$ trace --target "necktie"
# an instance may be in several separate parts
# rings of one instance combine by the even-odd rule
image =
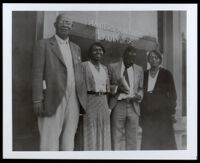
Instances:
[[[126,81],[129,86],[130,86],[128,75],[128,71],[126,67],[124,71],[124,76]]]

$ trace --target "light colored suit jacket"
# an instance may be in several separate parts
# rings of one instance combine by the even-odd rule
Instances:
[[[115,63],[109,65],[108,68],[109,75],[110,81],[110,90],[112,93],[116,86],[118,86],[118,82],[121,76],[122,62],[122,61]],[[143,99],[143,69],[142,67],[135,64],[133,64],[134,76],[133,92],[136,93],[138,93]],[[119,95],[119,93],[114,94],[116,95],[110,97],[109,104],[110,109],[112,109],[116,106],[117,102],[117,99]],[[140,115],[140,106],[138,102],[133,102],[133,104],[136,114]]]
[[[90,69],[88,61],[84,62],[83,62],[76,65],[76,72],[75,74],[76,86],[78,98],[81,105],[84,110],[85,112],[87,108],[87,95],[88,97],[87,91],[95,91],[95,84],[94,77],[93,77],[91,69]],[[108,72],[107,68],[103,65],[102,66],[106,71],[108,78],[107,76],[106,91],[109,92],[110,92],[110,86]]]
[[[55,36],[52,37],[48,39],[39,40],[36,44],[34,50],[33,56],[32,71],[32,101],[39,101],[43,102],[45,111],[44,114],[45,116],[49,116],[53,115],[56,111],[62,99],[66,92],[67,80],[67,68],[63,58],[57,42]],[[74,69],[77,63],[81,62],[81,51],[78,45],[70,41],[69,41],[74,67]],[[43,81],[45,81],[46,85],[46,89],[44,92],[43,85]]]

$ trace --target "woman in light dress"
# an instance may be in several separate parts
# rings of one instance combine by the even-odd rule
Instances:
[[[86,151],[107,150],[111,150],[111,145],[110,124],[110,120],[108,104],[107,95],[110,90],[108,74],[107,68],[103,65],[100,62],[105,52],[104,47],[100,43],[96,42],[90,46],[89,51],[89,56],[90,60],[81,63],[76,66],[76,83],[77,91],[80,103],[85,113],[83,116],[83,150]]]

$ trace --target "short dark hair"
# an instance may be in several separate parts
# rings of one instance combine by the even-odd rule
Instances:
[[[152,53],[154,53],[160,60],[160,65],[162,62],[162,57],[160,52],[156,50],[151,50],[148,55],[147,58],[148,63],[149,61],[150,58],[149,58]]]
[[[95,42],[91,45],[90,46],[88,51],[89,55],[89,57],[92,52],[92,50],[94,46],[98,46],[102,48],[103,52],[104,53],[105,53],[105,49],[103,45],[99,42]]]
[[[135,47],[128,45],[130,46],[126,47],[126,49],[124,51],[123,57],[126,53],[131,52],[136,52],[136,51]]]
[[[56,23],[58,23],[61,17],[66,15],[67,18],[71,21],[72,21],[72,19],[68,17],[66,13],[61,13],[63,14],[59,14],[56,18],[55,24]]]

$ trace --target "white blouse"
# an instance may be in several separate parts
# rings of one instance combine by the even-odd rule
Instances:
[[[153,90],[155,86],[155,82],[156,83],[159,71],[160,70],[156,71],[158,72],[156,73],[154,78],[150,75],[150,71],[149,69],[148,78],[148,85],[147,90],[148,92]]]
[[[107,74],[105,70],[101,64],[100,65],[100,71],[97,70],[94,65],[90,62],[89,61],[89,66],[92,72],[92,74],[94,78],[95,86],[95,92],[106,92]]]

